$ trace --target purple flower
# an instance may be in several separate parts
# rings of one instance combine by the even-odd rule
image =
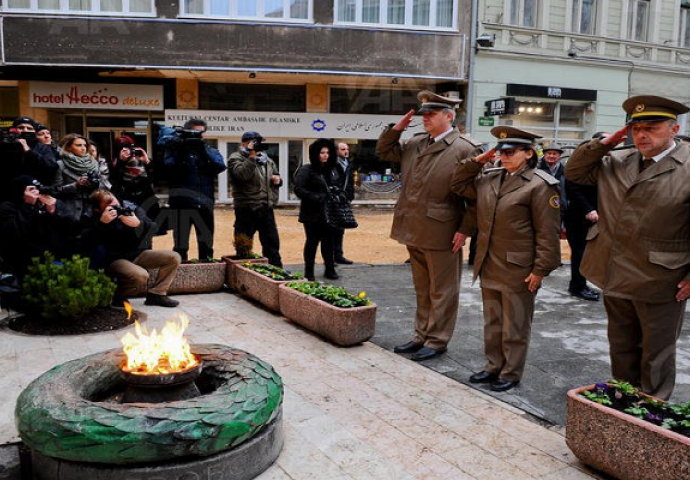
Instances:
[[[605,393],[607,392],[609,387],[608,386],[606,383],[597,383],[595,386],[595,390],[599,393]]]
[[[650,413],[648,413],[646,417],[647,417],[647,420],[651,421],[655,421],[660,422],[663,420],[661,416]]]

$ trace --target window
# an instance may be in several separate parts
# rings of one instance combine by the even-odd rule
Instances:
[[[182,0],[183,15],[254,20],[302,22],[311,21],[313,0]]]
[[[518,114],[501,116],[502,124],[510,125],[525,129],[542,135],[541,144],[550,141],[555,141],[564,145],[576,145],[585,139],[586,130],[585,125],[585,104],[571,104],[559,102],[548,102],[537,100],[519,100],[518,105]]]
[[[536,28],[537,9],[538,5],[536,0],[510,0],[510,15],[509,17],[511,25]]]
[[[118,14],[141,15],[151,16],[155,13],[154,4],[154,0],[7,0],[5,4],[4,10],[12,12],[53,13],[105,14],[106,15]]]
[[[681,0],[680,23],[680,46],[687,48],[690,48],[690,0]]]
[[[594,34],[594,29],[596,14],[596,4],[595,0],[573,0],[572,11],[572,31],[576,33],[585,34]]]
[[[457,22],[458,0],[337,0],[335,9],[336,15],[335,23],[348,24],[380,25],[404,28],[425,29],[445,29],[450,30],[457,29]]]
[[[629,7],[629,28],[628,37],[630,40],[647,41],[650,5],[649,0],[631,0]]]

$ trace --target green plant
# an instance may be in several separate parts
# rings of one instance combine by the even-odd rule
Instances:
[[[347,292],[344,288],[323,284],[320,282],[287,282],[287,286],[300,292],[314,297],[333,305],[342,308],[349,308],[372,305],[372,303],[367,297],[365,292],[361,292],[357,295],[353,295]]]
[[[189,264],[196,264],[217,263],[222,263],[222,260],[214,258],[209,257],[205,259],[192,259],[184,262],[182,263]]]
[[[291,272],[275,266],[268,264],[244,262],[242,266],[274,280],[279,281],[295,280],[303,278],[301,274],[292,274]]]
[[[89,259],[74,255],[71,259],[67,259],[57,262],[51,253],[46,252],[44,260],[34,258],[25,275],[23,283],[23,296],[29,310],[46,319],[55,319],[78,318],[84,316],[92,309],[98,306],[109,306],[117,285],[101,271],[94,271],[89,268]]]
[[[236,258],[240,259],[261,258],[253,252],[253,238],[247,235],[243,234],[236,234],[233,239],[233,245],[235,249],[236,253]]]

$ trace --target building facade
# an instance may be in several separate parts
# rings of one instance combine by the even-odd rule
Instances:
[[[191,117],[201,117],[209,123],[208,137],[226,157],[236,149],[243,131],[257,130],[267,139],[270,154],[277,162],[286,182],[280,193],[281,201],[295,202],[291,181],[297,168],[305,161],[308,143],[321,136],[349,143],[358,171],[358,201],[395,200],[400,180],[396,166],[379,161],[374,152],[375,140],[383,127],[417,105],[416,94],[422,88],[465,98],[467,90],[469,62],[470,0],[245,0],[2,0],[2,65],[0,69],[0,119],[6,125],[21,112],[47,124],[57,137],[75,131],[98,141],[108,157],[115,137],[125,134],[135,137],[137,144],[160,156],[155,143],[161,125],[178,126]],[[219,179],[218,198],[221,203],[232,199],[225,173]],[[408,134],[421,130],[419,123]]]
[[[617,131],[627,121],[620,105],[629,95],[652,94],[667,96],[684,103],[690,103],[690,5],[686,0],[477,0],[478,34],[473,59],[473,73],[470,90],[474,101],[472,110],[468,115],[468,128],[482,141],[490,141],[489,129],[494,125],[513,125],[533,130],[550,140],[573,146],[598,131]],[[687,133],[687,120],[681,118],[681,133]]]

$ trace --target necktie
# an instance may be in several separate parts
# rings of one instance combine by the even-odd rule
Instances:
[[[435,141],[434,138],[430,138],[429,141],[429,146],[433,145]]]
[[[643,171],[649,167],[654,164],[654,162],[653,158],[643,158],[641,166],[640,171]]]

